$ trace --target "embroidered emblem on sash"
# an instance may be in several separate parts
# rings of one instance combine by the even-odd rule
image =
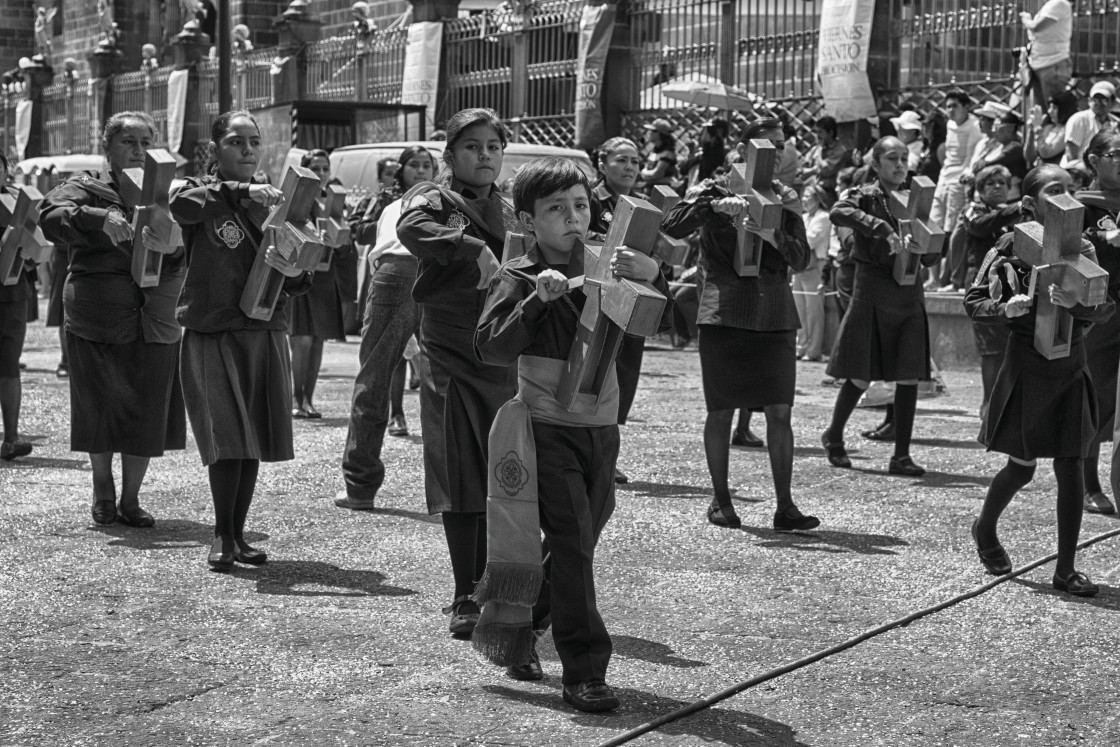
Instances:
[[[245,237],[245,233],[236,223],[231,220],[227,220],[217,231],[217,235],[226,245],[229,249],[234,249],[242,242]]]
[[[529,472],[524,466],[516,452],[510,450],[495,467],[495,476],[503,490],[508,496],[514,496],[521,492],[529,480]]]
[[[446,226],[453,230],[465,230],[470,224],[470,220],[463,213],[458,210],[453,210],[447,220]]]

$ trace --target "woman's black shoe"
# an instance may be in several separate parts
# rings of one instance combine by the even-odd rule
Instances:
[[[709,507],[707,515],[710,523],[717,526],[725,528],[741,528],[741,521],[734,510],[733,506],[721,507],[714,498]]]
[[[247,544],[244,539],[235,537],[235,543],[233,553],[234,560],[240,563],[254,565],[264,564],[267,560],[267,552],[254,548]]]
[[[1100,588],[1090,580],[1088,576],[1078,571],[1074,571],[1062,580],[1056,573],[1052,579],[1052,583],[1055,589],[1077,596],[1086,597],[1096,596]]]
[[[764,445],[764,441],[758,437],[748,428],[741,430],[737,428],[733,433],[731,441],[731,445],[736,446],[752,448],[762,448]]]
[[[110,525],[116,523],[117,519],[117,513],[115,501],[109,500],[94,501],[91,510],[92,517],[95,523],[102,525]]]
[[[123,502],[117,507],[117,512],[120,522],[129,526],[145,528],[154,526],[155,522],[154,517],[139,506],[138,504],[134,506],[128,506]]]
[[[998,543],[993,547],[986,549],[981,548],[978,536],[978,519],[972,523],[970,532],[975,544],[980,561],[990,575],[1002,576],[1011,572],[1013,568],[1012,563],[1004,547]]]
[[[454,600],[451,606],[443,609],[444,614],[451,614],[451,619],[449,625],[449,630],[453,637],[463,639],[469,639],[477,623],[480,616],[479,608],[469,595],[461,595]]]
[[[862,432],[861,435],[866,439],[885,442],[894,442],[896,439],[896,433],[894,424],[893,423],[885,423],[872,430]]]
[[[910,456],[904,456],[902,457],[891,457],[889,464],[888,473],[892,475],[911,477],[922,477],[927,472],[924,468],[914,462]]]
[[[847,453],[843,442],[830,442],[830,433],[826,430],[821,437],[822,444],[826,452],[827,459],[831,465],[835,467],[848,469],[852,467],[851,461]]]
[[[211,547],[207,558],[207,562],[213,571],[220,572],[226,572],[232,569],[234,564],[234,554],[236,545],[231,535],[220,535],[215,537]]]
[[[776,531],[807,531],[819,527],[820,523],[819,519],[814,516],[803,515],[796,506],[792,506],[782,511],[776,511],[773,520],[773,526]]]

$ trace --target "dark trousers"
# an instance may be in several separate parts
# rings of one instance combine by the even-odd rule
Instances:
[[[343,456],[343,471],[348,497],[360,500],[373,500],[384,479],[385,468],[380,456],[389,417],[390,389],[394,371],[404,352],[409,337],[418,330],[419,309],[410,294],[417,275],[417,261],[413,258],[390,255],[381,259],[369,282],[359,353],[359,370],[355,380],[347,440]]]
[[[547,628],[550,615],[555,645],[563,668],[562,683],[572,685],[592,679],[604,679],[612,650],[611,640],[596,605],[593,570],[594,550],[602,530],[615,508],[614,470],[619,447],[618,426],[586,427],[559,426],[533,422],[533,431],[537,449],[538,486],[540,523],[543,530],[546,578],[533,611],[534,626],[539,629]]]
[[[624,335],[620,350],[616,358],[616,370],[619,387],[619,397],[618,424],[625,424],[636,394],[644,352],[645,337]]]

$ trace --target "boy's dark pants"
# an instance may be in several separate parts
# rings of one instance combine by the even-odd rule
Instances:
[[[604,679],[612,649],[611,641],[596,605],[593,572],[594,550],[601,532],[615,507],[614,471],[619,448],[618,426],[584,427],[560,426],[534,422],[533,431],[536,444],[540,522],[544,537],[544,551],[546,558],[546,578],[533,611],[534,626],[539,629],[547,628],[550,612],[554,642],[563,667],[562,683],[569,686],[591,679]]]

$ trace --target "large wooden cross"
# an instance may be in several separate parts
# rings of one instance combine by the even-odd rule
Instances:
[[[271,210],[262,225],[263,237],[241,298],[240,308],[250,318],[261,320],[271,319],[284,284],[284,275],[267,264],[265,257],[268,247],[275,246],[281,255],[303,270],[313,270],[320,262],[324,247],[317,228],[311,220],[311,215],[320,187],[320,178],[307,168],[290,166],[284,177],[281,187],[284,197],[283,201]]]
[[[43,255],[53,249],[53,245],[45,239],[39,227],[39,212],[43,197],[39,190],[32,186],[17,187],[17,194],[13,196],[0,189],[0,225],[8,227],[0,233],[0,283],[9,286],[16,284],[22,274],[25,259],[43,260]]]
[[[653,251],[653,256],[665,263],[671,265],[684,265],[689,249],[688,239],[675,239],[663,231],[659,231]],[[651,203],[662,213],[662,221],[675,206],[680,202],[681,198],[677,191],[667,185],[656,185],[651,192]]]
[[[1045,227],[1034,221],[1015,226],[1013,250],[1015,256],[1032,268],[1029,294],[1036,297],[1036,311],[1034,344],[1037,351],[1049,360],[1066,357],[1070,354],[1073,320],[1068,310],[1052,303],[1047,289],[1054,284],[1074,294],[1079,304],[1093,307],[1107,299],[1108,273],[1081,253],[1084,206],[1071,196],[1065,194],[1046,198],[1051,202]]]
[[[175,253],[183,244],[181,228],[172,218],[169,207],[169,191],[177,169],[176,159],[165,149],[149,149],[146,154],[144,168],[125,169],[121,177],[120,190],[122,201],[134,210],[133,223],[132,265],[131,270],[134,281],[141,287],[152,287],[159,284],[163,253]],[[145,226],[154,233],[160,251],[149,251],[144,242],[142,233]]]
[[[625,334],[648,336],[656,334],[667,299],[649,283],[614,277],[610,267],[611,259],[621,247],[648,252],[655,242],[661,222],[661,212],[648,202],[631,197],[620,197],[603,247],[585,246],[583,288],[586,300],[566,366],[558,387],[557,399],[568,411],[592,414],[597,410],[603,385]],[[580,278],[572,279],[572,286],[579,286]]]
[[[503,263],[522,256],[526,254],[532,241],[529,237],[524,234],[508,231],[505,236],[502,256],[500,260]]]
[[[350,243],[350,232],[349,225],[345,219],[345,203],[347,196],[347,189],[336,183],[331,183],[325,188],[323,196],[317,200],[317,224],[323,238],[325,247],[321,261],[315,268],[318,272],[329,271],[334,249],[346,246]]]
[[[903,248],[896,256],[893,271],[895,282],[903,286],[912,285],[916,282],[920,269],[922,257],[927,254],[941,254],[945,240],[945,231],[929,218],[936,188],[935,182],[924,176],[914,176],[909,191],[897,191],[891,194],[890,207],[892,214],[899,220],[900,228],[899,235],[903,242]],[[916,245],[912,250],[908,240],[912,236]]]
[[[749,142],[744,162],[733,164],[729,179],[729,190],[747,201],[749,218],[755,227],[768,230],[780,228],[783,208],[781,199],[773,190],[773,176],[778,160],[778,152],[770,140],[754,139]],[[746,226],[746,219],[741,219],[737,226],[738,234],[734,267],[740,277],[753,277],[759,275],[763,237]]]

